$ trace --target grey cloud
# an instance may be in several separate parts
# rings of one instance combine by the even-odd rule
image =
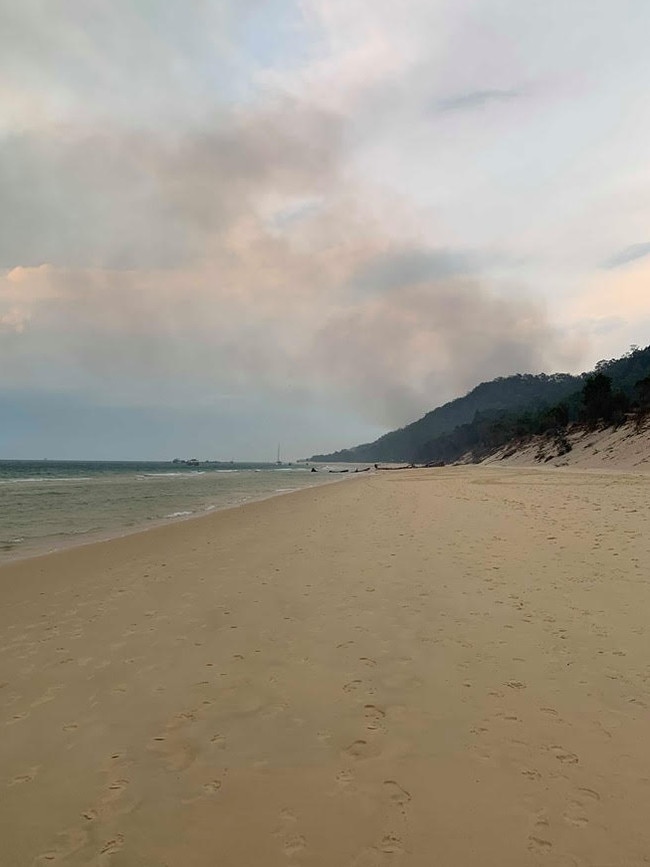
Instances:
[[[269,403],[289,404],[288,394],[315,394],[315,400],[387,425],[401,424],[492,375],[557,367],[566,349],[538,306],[497,297],[486,285],[465,279],[482,271],[486,257],[469,249],[426,249],[415,231],[409,248],[397,217],[375,218],[384,200],[367,204],[349,171],[355,128],[375,130],[385,84],[349,118],[315,108],[312,99],[282,100],[270,92],[229,110],[228,47],[208,44],[238,4],[171,1],[148,22],[146,7],[133,0],[101,0],[90,5],[74,0],[65,6],[80,20],[61,19],[61,4],[29,0],[6,8],[21,26],[7,29],[12,43],[0,58],[0,68],[26,92],[51,94],[53,103],[73,104],[63,123],[20,127],[0,139],[0,267],[55,264],[50,289],[28,304],[30,274],[7,290],[7,333],[0,344],[0,372],[7,385],[91,395],[97,404],[110,398],[129,406],[157,404],[196,406],[210,393],[265,393]],[[420,69],[392,90],[384,123],[409,128],[409,112],[422,111],[430,128],[431,79]],[[515,90],[467,90],[468,79],[445,81],[445,92],[460,92],[436,105],[439,112],[467,111],[520,96]],[[274,227],[287,231],[279,240],[256,218],[265,198],[279,203]],[[292,211],[281,207],[295,199],[319,204]],[[396,118],[392,107],[401,101],[409,110]],[[15,317],[25,315],[25,330],[18,332]],[[347,197],[352,206],[347,213],[339,204]],[[436,163],[435,151],[427,154],[427,164]]]
[[[214,393],[275,395],[279,403],[290,402],[299,394],[353,409],[359,417],[374,425],[399,426],[489,377],[515,372],[564,368],[570,350],[538,306],[526,300],[500,297],[478,280],[444,276],[399,286],[379,295],[341,293],[341,257],[321,251],[299,254],[289,238],[269,242],[260,225],[260,236],[247,238],[241,254],[224,248],[215,260],[215,270],[149,275],[134,271],[52,271],[24,276],[24,290],[7,298],[34,295],[33,308],[26,307],[26,329],[6,334],[0,344],[0,385],[88,394],[96,404],[106,399],[132,405],[196,406]],[[361,244],[352,260],[367,259],[360,273],[379,270]],[[388,248],[378,261],[400,261],[405,252]],[[426,261],[431,251],[412,249],[408,256]],[[30,287],[30,279],[42,279],[45,285]]]
[[[439,112],[444,113],[460,111],[467,111],[482,108],[492,103],[501,103],[511,101],[520,97],[522,93],[513,89],[487,89],[466,92],[437,101],[435,107]]]
[[[114,268],[167,267],[199,256],[207,236],[220,230],[251,209],[255,200],[269,191],[287,195],[318,195],[330,181],[338,159],[341,124],[339,117],[287,102],[265,112],[223,123],[222,128],[162,137],[143,132],[125,133],[72,129],[55,136],[32,133],[0,140],[0,268],[48,263],[64,267],[99,265]]]
[[[103,264],[115,267],[134,267],[137,263],[167,265],[176,261],[188,242],[186,227],[174,224],[170,214],[160,214],[155,178],[145,143],[116,141],[109,135],[85,135],[71,140],[30,134],[5,139],[0,145],[0,265],[6,268],[50,264],[63,267],[86,266]]]
[[[603,262],[602,268],[609,270],[621,267],[627,264],[650,255],[650,242],[631,245],[618,252],[604,263]]]
[[[48,0],[23,0],[19,3],[0,3],[0,80],[38,109],[37,117],[18,115],[28,124],[53,118],[58,122],[90,122],[107,118],[143,127],[168,125],[172,119],[190,124],[241,94],[236,91],[246,85],[242,54],[235,46],[252,9],[259,7],[264,0],[167,0],[163,6],[137,0],[68,0],[64,3],[53,3]],[[12,105],[2,105],[8,112]]]
[[[330,319],[315,337],[315,353],[336,387],[344,391],[362,407],[368,416],[389,426],[395,426],[414,419],[445,400],[463,393],[480,381],[515,372],[541,372],[573,360],[571,348],[550,324],[541,306],[529,301],[501,298],[476,281],[442,280],[397,291],[376,301],[357,306]]]
[[[369,293],[380,293],[387,292],[427,281],[473,274],[491,259],[475,252],[458,249],[440,249],[436,250],[412,249],[398,252],[391,251],[376,257],[363,265],[351,279],[350,287],[354,292]]]

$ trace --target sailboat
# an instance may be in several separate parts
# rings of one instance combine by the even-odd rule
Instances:
[[[276,465],[279,466],[283,465],[282,464],[280,457],[280,444],[278,444],[277,453]]]

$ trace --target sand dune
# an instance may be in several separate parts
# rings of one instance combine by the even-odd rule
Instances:
[[[11,867],[51,864],[137,867],[330,867],[583,865],[587,867],[640,867],[650,856],[647,804],[650,791],[648,616],[650,605],[648,513],[650,478],[637,475],[472,467],[375,474],[120,539],[6,566],[0,572],[0,863]]]
[[[552,435],[535,436],[525,442],[508,444],[481,462],[486,465],[523,466],[572,467],[578,469],[628,470],[636,472],[650,472],[650,418],[641,425],[632,421],[617,428],[590,429],[577,425],[570,427],[564,437],[558,439]],[[566,451],[567,442],[571,447],[570,451]]]

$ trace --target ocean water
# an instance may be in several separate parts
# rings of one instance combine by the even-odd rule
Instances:
[[[305,466],[278,466],[266,464],[205,464],[195,468],[171,463],[151,462],[0,461],[0,561],[56,549],[98,538],[107,538],[162,523],[191,517],[311,486],[346,478],[323,470],[313,473]]]

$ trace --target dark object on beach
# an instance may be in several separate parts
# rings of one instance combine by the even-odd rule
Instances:
[[[317,472],[316,468],[312,467],[310,471],[310,472],[314,473]]]
[[[350,472],[349,471],[349,469],[337,470],[331,470],[331,469],[327,472],[335,474],[346,473]]]
[[[427,463],[426,462],[425,467],[430,468],[438,468],[446,466],[444,461],[433,461],[431,462]]]
[[[377,470],[384,471],[403,470],[412,468],[416,468],[414,464],[402,466],[392,466],[388,467],[376,466]]]

